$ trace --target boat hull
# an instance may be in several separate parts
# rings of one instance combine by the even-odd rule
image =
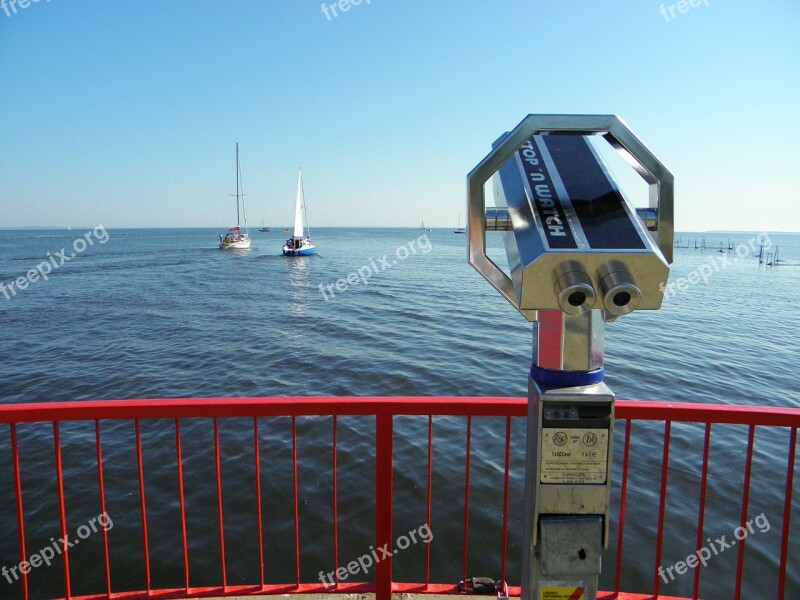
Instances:
[[[309,246],[302,248],[298,249],[290,248],[286,246],[282,248],[284,256],[309,256],[315,254],[315,246]]]
[[[248,239],[227,243],[222,241],[219,245],[219,249],[249,249],[251,246],[251,241]]]

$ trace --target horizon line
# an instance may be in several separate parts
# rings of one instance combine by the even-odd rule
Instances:
[[[178,229],[189,230],[222,229],[228,229],[229,226],[208,225],[208,226],[102,226],[107,229],[158,230]],[[770,234],[800,234],[800,231],[764,230],[743,230],[722,229],[718,230],[675,230],[674,234],[694,234],[711,233],[715,234],[734,233],[755,233],[762,232]],[[40,226],[36,225],[14,226],[0,226],[0,231],[21,231],[40,230],[55,231],[81,229],[92,229],[103,224],[96,225],[72,226]],[[317,225],[313,229],[419,229],[418,225],[369,225],[349,226],[345,225],[337,226]],[[270,225],[271,229],[292,229],[292,226]],[[425,229],[453,229],[449,226],[430,226]],[[254,227],[254,231],[258,232],[259,227]]]

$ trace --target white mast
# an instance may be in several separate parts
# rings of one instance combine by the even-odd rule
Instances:
[[[303,238],[303,197],[302,174],[302,169],[300,169],[299,174],[297,192],[296,198],[295,217],[294,230],[293,237],[298,238]]]

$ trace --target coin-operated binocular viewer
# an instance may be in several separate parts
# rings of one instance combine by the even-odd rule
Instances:
[[[534,325],[534,349],[529,381],[522,589],[523,600],[565,597],[595,600],[602,553],[608,542],[614,408],[614,395],[603,382],[603,324],[635,310],[654,310],[660,308],[672,258],[673,232],[673,176],[617,116],[571,115],[529,115],[513,130],[494,142],[492,151],[468,174],[469,263]],[[591,141],[591,136],[602,136],[649,184],[649,207],[636,209],[626,200]],[[486,255],[486,231],[502,231],[509,267],[510,277]],[[492,178],[495,207],[486,208],[484,185]]]

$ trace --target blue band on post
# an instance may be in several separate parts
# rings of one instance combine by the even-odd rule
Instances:
[[[586,372],[578,371],[574,372],[546,369],[541,368],[532,363],[530,371],[530,377],[537,383],[543,386],[554,387],[573,387],[597,384],[603,382],[604,369],[600,368],[596,370]]]

